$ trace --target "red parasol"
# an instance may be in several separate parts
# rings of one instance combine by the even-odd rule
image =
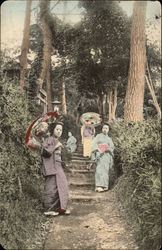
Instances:
[[[47,113],[41,117],[40,116],[35,119],[31,124],[28,129],[26,135],[25,143],[29,149],[34,150],[39,150],[41,147],[41,143],[44,139],[44,138],[48,136],[49,132],[49,126],[52,122],[53,124],[59,116],[60,115],[56,112],[49,112]]]

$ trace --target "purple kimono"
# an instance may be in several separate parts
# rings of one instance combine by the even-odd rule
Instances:
[[[93,133],[93,129],[89,127],[85,127],[84,132],[83,133],[84,137],[89,137],[87,138],[92,137]]]
[[[52,136],[46,138],[42,145],[42,153],[44,149],[50,154],[50,156],[46,158],[42,156],[43,161],[42,172],[45,178],[44,195],[44,205],[46,210],[49,211],[57,211],[61,210],[62,211],[66,210],[67,206],[68,198],[68,186],[66,177],[61,164],[61,148],[60,143],[58,139]]]

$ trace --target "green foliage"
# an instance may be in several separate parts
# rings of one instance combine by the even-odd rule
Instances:
[[[41,211],[42,210],[40,196],[41,177],[40,172],[40,157],[34,158],[25,145],[25,137],[28,127],[33,119],[27,109],[27,104],[19,90],[10,82],[6,78],[5,83],[1,78],[1,84],[0,89],[1,93],[0,102],[1,111],[0,116],[0,178],[0,192],[1,196],[0,198],[1,202],[0,207],[0,220],[1,218],[0,228],[1,234],[0,241],[3,246],[8,249],[26,249],[40,225],[42,220]]]
[[[148,44],[146,48],[147,54],[147,64],[148,62],[146,73],[147,75],[151,74],[150,75],[153,85],[155,93],[159,106],[161,107],[161,65],[161,53],[158,47],[154,44]],[[157,117],[157,111],[153,103],[152,97],[149,89],[148,88],[147,83],[145,87],[145,92],[144,105],[145,115],[151,117]]]
[[[116,189],[116,194],[124,207],[131,225],[132,225],[137,237],[141,249],[160,249],[160,224],[161,190],[161,178],[160,174],[161,152],[160,135],[161,127],[159,121],[151,120],[135,123],[121,121],[113,122],[111,134],[116,147],[115,158],[115,168],[122,174],[119,179]]]
[[[106,92],[114,87],[116,79],[121,76],[123,80],[127,76],[128,72],[129,62],[129,55],[130,39],[129,35],[130,31],[130,22],[120,8],[118,3],[116,3],[113,1],[80,1],[80,5],[85,8],[85,15],[80,26],[80,35],[78,38],[78,42],[76,46],[77,52],[77,63],[76,61],[77,69],[76,73],[78,88],[80,92],[85,94],[89,99],[89,95],[90,91],[94,95],[100,96],[102,92]],[[121,80],[119,84],[120,86]]]

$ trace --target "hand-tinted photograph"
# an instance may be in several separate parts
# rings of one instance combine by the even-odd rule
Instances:
[[[8,0],[1,3],[1,44],[0,95],[0,249],[16,250],[62,250],[67,249],[86,250],[120,250],[159,250],[161,245],[161,142],[160,138],[161,124],[161,5],[159,1],[59,0]]]

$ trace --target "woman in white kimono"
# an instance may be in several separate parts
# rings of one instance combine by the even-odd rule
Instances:
[[[95,190],[96,192],[100,192],[107,191],[109,187],[109,171],[111,167],[112,169],[113,163],[113,157],[114,145],[111,138],[108,136],[109,126],[109,125],[105,123],[103,126],[102,131],[103,132],[99,134],[93,139],[92,146],[92,160],[95,161],[96,165],[95,182],[95,186],[96,186]]]
[[[77,143],[76,145],[77,141],[75,137],[73,136],[71,132],[68,132],[68,135],[69,137],[67,141],[66,146],[67,150],[71,153],[74,153],[76,151],[77,145]]]

